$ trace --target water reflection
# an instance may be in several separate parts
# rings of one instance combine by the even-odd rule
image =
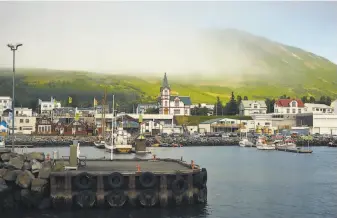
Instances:
[[[206,205],[189,205],[176,208],[137,208],[139,209],[131,208],[101,209],[79,210],[65,211],[61,211],[63,212],[53,210],[43,211],[28,211],[10,212],[2,214],[1,213],[1,217],[6,218],[114,218],[152,218],[192,218],[196,217],[200,218],[207,217],[209,214],[207,210],[208,206]]]

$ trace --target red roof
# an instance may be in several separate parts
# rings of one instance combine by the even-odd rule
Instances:
[[[303,104],[302,100],[298,99],[280,99],[275,102],[275,105],[276,103],[278,107],[290,107],[290,103],[293,101],[297,101],[297,107],[304,107],[304,102]]]

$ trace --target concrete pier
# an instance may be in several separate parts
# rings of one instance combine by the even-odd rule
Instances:
[[[207,200],[207,170],[198,166],[194,162],[188,163],[180,160],[168,159],[159,159],[155,157],[151,159],[135,159],[131,160],[121,159],[108,160],[94,159],[87,159],[81,156],[74,156],[74,152],[70,151],[70,157],[65,157],[61,159],[52,159],[42,153],[19,154],[7,152],[1,153],[0,172],[0,209],[12,209],[20,207],[45,209],[52,208],[66,209],[71,208],[105,208],[129,206],[154,207],[163,207],[190,204],[204,204]]]

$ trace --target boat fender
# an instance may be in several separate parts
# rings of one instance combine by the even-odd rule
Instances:
[[[177,179],[173,181],[171,186],[172,192],[176,195],[180,195],[184,193],[188,188],[188,184],[187,181],[182,178],[178,178],[180,179]]]
[[[76,201],[77,205],[78,205],[82,208],[92,208],[96,201],[96,196],[94,192],[87,190],[84,191],[82,191],[76,195]]]
[[[127,200],[127,196],[125,195],[123,190],[112,190],[107,196],[107,200],[108,204],[112,207],[123,207]]]
[[[207,187],[203,187],[205,188],[200,189],[197,195],[197,202],[202,203],[206,203],[207,201]]]
[[[207,171],[206,168],[202,168],[201,171],[201,172],[203,175],[203,184],[206,185],[207,183],[207,179],[208,179],[207,175]]]
[[[203,177],[204,173],[203,172],[199,172],[193,175],[193,182],[194,186],[201,188],[203,187]]]
[[[92,176],[89,174],[85,172],[83,172],[79,174],[75,177],[75,182],[76,186],[80,189],[89,189],[92,185],[93,181],[92,180]]]
[[[122,174],[117,172],[115,172],[111,174],[108,177],[108,182],[111,188],[119,188],[123,186],[124,182],[124,178]]]
[[[141,205],[145,207],[151,207],[155,205],[157,203],[158,199],[156,191],[151,189],[147,189],[142,191],[141,192],[139,196],[139,200]]]
[[[139,178],[140,184],[145,188],[150,188],[154,186],[155,186],[156,182],[156,178],[154,174],[150,172],[145,172],[141,174]]]

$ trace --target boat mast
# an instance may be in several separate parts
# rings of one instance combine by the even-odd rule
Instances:
[[[102,102],[102,131],[103,141],[105,141],[105,112],[106,96],[106,88],[105,86],[104,93],[104,94]]]
[[[111,131],[111,143],[110,156],[110,160],[113,160],[113,145],[114,147],[113,140],[114,135],[113,137],[114,130],[113,132],[114,127],[113,123],[114,123],[115,116],[114,111],[114,95],[113,95],[112,110],[113,114],[112,112],[113,116],[112,116]]]

